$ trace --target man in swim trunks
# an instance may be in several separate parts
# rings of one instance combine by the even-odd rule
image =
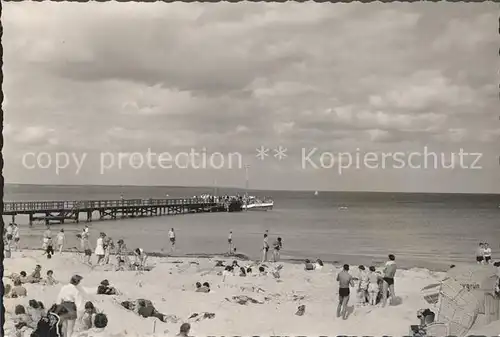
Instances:
[[[262,253],[263,251],[262,263],[264,263],[268,261],[268,253],[269,249],[268,236],[267,234],[264,234],[263,244]]]
[[[340,317],[342,315],[343,320],[347,319],[347,306],[349,301],[350,293],[350,287],[354,287],[354,282],[352,277],[349,273],[349,265],[345,264],[342,271],[337,275],[337,280],[339,283],[339,301],[337,309],[337,317]]]
[[[391,305],[395,298],[394,283],[394,278],[396,273],[397,267],[395,261],[395,257],[392,253],[388,255],[389,260],[386,263],[384,270],[382,293],[382,306],[385,307],[387,302],[388,291],[391,299],[390,302]]]
[[[479,243],[478,248],[476,250],[476,260],[478,264],[483,264],[484,258],[484,247],[483,243]]]

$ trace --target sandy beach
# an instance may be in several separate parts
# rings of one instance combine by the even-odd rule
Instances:
[[[47,308],[54,302],[62,284],[66,284],[74,273],[83,276],[82,287],[86,293],[86,300],[92,301],[98,310],[104,312],[110,319],[104,336],[175,336],[182,322],[190,322],[192,326],[191,336],[230,335],[260,336],[279,335],[299,336],[342,335],[402,336],[407,334],[410,325],[418,322],[416,315],[417,310],[429,307],[421,295],[420,288],[443,279],[444,273],[421,269],[399,270],[396,276],[396,293],[402,303],[384,308],[367,306],[357,307],[353,291],[350,300],[350,315],[346,321],[336,317],[335,312],[338,301],[338,286],[335,278],[341,267],[327,264],[321,270],[305,271],[302,264],[284,263],[278,280],[271,275],[242,277],[232,276],[223,281],[219,274],[223,268],[215,267],[217,261],[225,258],[150,258],[147,263],[155,268],[142,274],[135,271],[113,271],[111,266],[97,266],[92,268],[84,264],[79,254],[66,252],[47,259],[40,250],[13,252],[12,258],[5,260],[5,276],[25,270],[29,274],[37,264],[43,265],[42,276],[50,269],[60,284],[53,286],[37,284],[25,284],[28,294],[26,298],[5,298],[6,318],[6,336],[13,327],[12,314],[16,304],[27,305],[29,299],[41,300]],[[179,323],[165,323],[153,318],[142,318],[120,306],[119,302],[143,298],[151,300],[159,312],[180,317]],[[121,294],[116,296],[96,295],[97,286],[106,278]],[[195,282],[210,282],[211,293],[195,293]],[[260,303],[235,304],[233,296],[245,295]],[[198,321],[189,318],[193,313],[214,313],[215,317]],[[299,305],[306,305],[305,314],[301,316],[294,315]],[[239,261],[241,266],[250,265],[251,261]],[[355,278],[358,270],[353,265],[352,274]],[[3,282],[13,284],[6,276]]]

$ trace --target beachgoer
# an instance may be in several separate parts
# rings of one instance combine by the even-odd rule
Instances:
[[[102,281],[101,282],[97,289],[97,294],[100,295],[116,295],[117,293],[116,289],[113,287],[111,287],[109,281],[106,279]]]
[[[275,262],[279,261],[280,257],[280,250],[281,250],[283,246],[281,237],[278,237],[276,241],[274,241],[273,246],[273,262]]]
[[[180,332],[176,335],[179,337],[190,337],[189,334],[191,327],[189,323],[183,323],[180,327]]]
[[[9,223],[8,227],[7,225],[5,236],[10,245],[13,239],[13,235],[14,227],[12,223]]]
[[[49,235],[51,236],[45,236],[44,241],[45,239],[46,248],[45,253],[49,259],[54,255],[53,242],[51,234]]]
[[[376,273],[376,270],[374,266],[370,266],[368,276],[369,282],[368,286],[368,290],[369,304],[372,305],[376,305],[377,298],[380,290],[379,285],[380,278],[381,278],[379,274]]]
[[[31,299],[33,300],[29,300],[27,310],[27,314],[31,317],[32,321],[37,323],[45,314],[44,310],[40,306],[38,302],[38,301]]]
[[[240,272],[239,276],[241,277],[245,277],[247,276],[246,271],[247,270],[243,267],[240,267]]]
[[[21,249],[19,249],[20,241],[20,234],[18,225],[15,223],[13,223],[12,226],[13,226],[12,230],[12,234],[14,242],[14,250],[17,251]]]
[[[489,264],[491,260],[492,252],[492,251],[488,243],[484,243],[484,254],[483,252],[484,260],[485,264]]]
[[[94,315],[93,326],[88,332],[88,336],[97,337],[102,337],[109,336],[109,333],[105,332],[104,330],[108,323],[108,321],[107,316],[103,313],[97,313]]]
[[[26,323],[22,322],[18,322],[14,324],[15,331],[13,337],[30,337],[34,336],[32,335],[34,330],[33,328],[27,326]]]
[[[264,234],[263,244],[262,251],[262,263],[264,263],[268,261],[268,255],[269,247],[268,238],[268,234]]]
[[[202,286],[201,287],[197,287],[196,292],[209,293],[210,291],[210,284],[208,282],[204,282]]]
[[[314,270],[314,266],[309,259],[306,259],[305,261],[305,265],[304,269],[309,271]]]
[[[317,259],[314,267],[315,270],[322,270],[322,269],[324,265],[322,260],[321,259]]]
[[[64,246],[65,240],[65,236],[64,229],[61,229],[57,235],[57,242],[56,249],[60,252],[58,253],[62,253]]]
[[[354,287],[354,282],[352,277],[349,273],[349,265],[344,264],[343,269],[337,276],[337,280],[339,283],[339,301],[337,309],[337,317],[342,316],[343,319],[347,319],[347,306],[349,301],[350,293],[350,287]]]
[[[142,248],[138,248],[134,250],[135,260],[134,266],[135,266],[137,270],[144,270],[144,269],[146,265],[147,255]]]
[[[229,255],[232,255],[233,253],[233,246],[232,235],[232,231],[230,231],[228,237],[228,243],[229,251]]]
[[[103,239],[104,247],[104,253],[105,251],[104,258],[104,264],[109,264],[110,260],[111,249],[115,248],[114,247],[114,244],[112,238],[108,236],[107,236]]]
[[[105,253],[104,248],[104,237],[106,236],[105,233],[101,232],[96,242],[96,246],[94,254],[97,256],[97,260],[96,264],[99,266],[104,258]]]
[[[88,227],[86,226],[81,235],[81,247],[84,253],[84,262],[90,265],[91,264],[92,248],[90,243]]]
[[[4,257],[6,258],[10,258],[11,256],[11,240],[8,239],[6,234],[3,239],[4,239]]]
[[[48,311],[38,322],[35,330],[31,337],[63,337],[60,332],[60,327],[61,323],[59,316],[54,312],[58,309],[58,305],[54,303]]]
[[[145,318],[151,317],[155,317],[159,319],[160,321],[165,322],[166,317],[167,316],[157,311],[151,301],[142,299],[137,299],[134,311],[136,311],[138,315],[139,315]]]
[[[92,328],[93,326],[94,318],[97,313],[97,311],[92,302],[88,301],[89,302],[86,302],[84,306],[84,310],[81,321],[82,323],[82,327],[84,330],[88,330]]]
[[[358,304],[360,305],[364,305],[366,304],[368,292],[369,278],[364,266],[360,264],[359,268],[359,272],[358,293]]]
[[[47,251],[49,240],[51,240],[52,236],[52,233],[50,229],[50,225],[48,225],[47,224],[46,229],[43,234],[42,241],[42,250]]]
[[[125,244],[123,239],[119,239],[117,242],[116,251],[115,250],[116,257],[118,261],[123,260],[125,259],[123,258],[128,256],[128,252],[126,244]]]
[[[55,285],[59,283],[54,277],[53,275],[53,271],[52,270],[48,270],[45,282],[46,285]]]
[[[36,324],[26,312],[25,306],[21,305],[17,305],[15,306],[14,315],[15,313],[14,320],[13,318],[15,324],[21,323],[21,322],[25,324],[29,327],[33,329],[36,328]]]
[[[234,274],[233,269],[234,268],[230,266],[226,266],[225,269],[222,274],[223,278],[222,281],[225,282],[226,278],[230,276],[233,276]]]
[[[59,315],[62,323],[62,332],[64,337],[72,336],[77,317],[79,317],[84,310],[84,301],[82,293],[79,286],[83,278],[79,275],[74,275],[70,280],[69,284],[63,286],[60,291],[56,302],[59,306],[57,314]]]
[[[18,278],[17,277],[14,281],[14,287],[11,289],[10,294],[9,296],[12,298],[25,297],[27,296],[27,292],[26,288],[22,286],[21,280]]]
[[[27,283],[28,279],[27,274],[25,271],[21,271],[19,275],[19,280],[23,283]]]
[[[170,242],[171,242],[171,252],[174,252],[175,250],[176,237],[175,233],[174,228],[171,228],[171,229],[168,234]]]
[[[26,278],[26,283],[38,283],[42,280],[41,273],[42,269],[41,265],[36,265],[35,269],[31,275],[30,276]]]
[[[476,250],[476,261],[478,264],[482,264],[484,260],[484,246],[482,242],[480,244],[479,242],[478,248]]]
[[[390,295],[390,305],[395,300],[394,279],[396,273],[397,267],[395,261],[395,257],[392,253],[388,255],[389,260],[386,263],[384,270],[382,294],[382,306],[386,306],[387,302],[388,290]]]

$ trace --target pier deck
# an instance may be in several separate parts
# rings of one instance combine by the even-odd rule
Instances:
[[[218,198],[170,198],[168,199],[140,199],[106,200],[64,201],[32,201],[4,202],[3,215],[11,215],[14,222],[17,215],[29,215],[29,225],[32,226],[35,221],[44,221],[47,225],[55,223],[61,224],[68,220],[78,223],[82,214],[86,222],[92,222],[94,213],[98,212],[99,216],[98,220],[141,217],[209,212],[226,212],[241,211],[241,205],[234,201],[228,202]]]

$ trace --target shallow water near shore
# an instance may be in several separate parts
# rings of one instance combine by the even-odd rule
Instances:
[[[259,259],[263,231],[269,230],[271,239],[281,236],[284,242],[283,259],[319,258],[330,262],[360,264],[378,264],[384,262],[388,253],[396,254],[400,266],[409,267],[416,266],[442,270],[452,263],[473,262],[475,249],[479,241],[488,241],[492,247],[494,260],[500,248],[498,218],[500,211],[498,207],[499,195],[458,195],[367,193],[346,193],[324,192],[315,197],[312,192],[252,191],[254,195],[262,196],[269,195],[275,199],[275,209],[266,212],[214,213],[100,221],[91,222],[93,244],[102,230],[115,239],[124,238],[130,248],[141,247],[150,252],[169,254],[168,230],[173,227],[177,234],[177,245],[175,255],[225,253],[227,249],[227,234],[231,229],[237,251],[254,259]],[[195,188],[93,186],[75,187],[69,186],[59,187],[36,187],[6,188],[5,200],[36,200],[117,199],[122,192],[126,198],[161,198],[167,193],[172,197],[189,196],[213,192],[209,189]],[[27,225],[27,217],[19,216],[15,219],[21,226],[22,246],[34,248],[41,245],[41,234],[44,229],[44,223],[36,223],[31,230]],[[69,247],[77,247],[76,233],[84,226],[83,222],[52,226],[55,233],[60,227],[65,229]],[[219,193],[235,193],[234,190],[223,191]],[[7,223],[11,217],[3,217]]]

